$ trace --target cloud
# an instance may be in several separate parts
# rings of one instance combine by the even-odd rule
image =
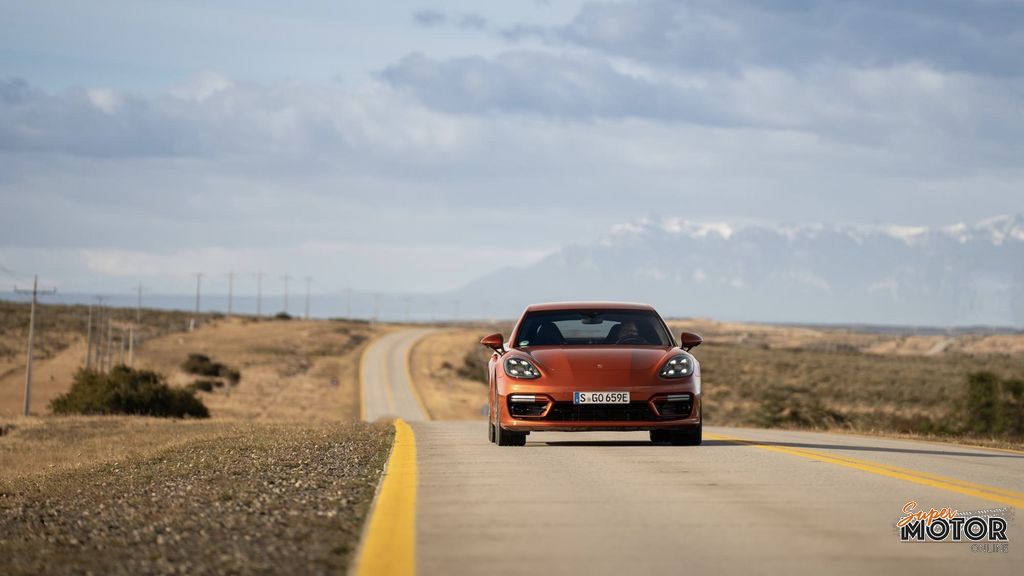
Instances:
[[[1019,134],[1024,130],[1024,121],[1017,112],[1024,83],[1021,79],[1001,79],[940,70],[917,62],[877,68],[860,68],[819,66],[797,71],[780,68],[748,67],[732,73],[700,73],[618,65],[614,61],[590,55],[568,55],[537,51],[514,51],[487,58],[477,56],[438,60],[421,55],[410,55],[380,73],[383,79],[435,109],[462,114],[523,114],[577,120],[637,118],[712,126],[804,131],[828,139],[875,145],[897,139],[947,139],[969,150],[971,140],[987,151],[992,144],[1020,150]]]
[[[464,13],[458,20],[458,24],[461,28],[468,29],[485,29],[487,26],[487,19],[483,16],[477,13]]]
[[[414,12],[413,17],[414,20],[418,25],[426,27],[434,27],[446,24],[447,22],[447,16],[443,13],[436,10],[428,9],[424,9]]]
[[[839,1],[829,2],[795,0],[767,3],[751,0],[724,0],[713,2],[694,0],[643,0],[628,2],[588,2],[568,24],[553,26],[517,25],[505,29],[504,35],[511,40],[538,38],[551,44],[579,46],[609,55],[680,69],[734,70],[749,66],[799,68],[823,62],[856,67],[888,67],[906,62],[918,62],[937,69],[1017,76],[1024,65],[1024,37],[1019,32],[1020,22],[1024,21],[1024,4],[1013,1],[916,0],[896,3],[880,0]]]
[[[442,115],[436,114],[381,85],[311,87],[295,84],[280,86],[236,85],[224,75],[209,72],[164,94],[134,95],[101,88],[75,88],[52,94],[33,88],[21,78],[0,81],[0,150],[102,157],[144,157],[211,158],[232,155],[339,155],[370,157],[414,152],[416,158],[427,160],[458,152],[464,134]]]

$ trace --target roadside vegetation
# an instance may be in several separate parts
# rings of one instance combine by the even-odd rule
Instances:
[[[390,446],[391,427],[358,423],[358,364],[365,343],[382,329],[363,322],[209,316],[193,331],[187,331],[189,314],[143,310],[143,327],[128,368],[128,353],[115,353],[110,373],[84,369],[87,308],[49,305],[38,310],[37,341],[32,416],[22,417],[27,306],[0,307],[0,342],[11,342],[0,370],[0,574],[296,573],[337,574],[347,569]],[[135,310],[114,310],[114,331],[131,324]]]
[[[76,373],[70,390],[51,401],[52,413],[60,415],[89,415],[122,414],[181,418],[186,417],[206,418],[210,415],[208,409],[192,390],[169,387],[163,376],[153,371],[137,370],[124,366],[116,366],[108,373],[82,369]]]

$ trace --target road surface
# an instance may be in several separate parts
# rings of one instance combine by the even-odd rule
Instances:
[[[366,420],[390,414],[410,422],[415,438],[415,486],[413,563],[418,574],[641,574],[653,572],[731,574],[1017,574],[1024,573],[1024,518],[1010,519],[1008,552],[985,552],[969,543],[900,543],[895,524],[905,503],[914,499],[923,509],[949,507],[967,510],[1024,507],[1024,453],[970,448],[955,445],[840,434],[750,429],[705,428],[705,443],[698,448],[649,445],[646,433],[532,433],[525,447],[499,447],[487,441],[485,422],[429,422],[409,389],[404,355],[422,331],[386,335],[367,350],[367,366],[384,361],[387,369],[364,370]]]

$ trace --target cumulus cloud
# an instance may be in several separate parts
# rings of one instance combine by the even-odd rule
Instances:
[[[1024,64],[1024,37],[1017,32],[1024,17],[1024,4],[1010,0],[972,1],[948,0],[918,0],[894,3],[885,0],[760,2],[756,0],[723,0],[709,3],[699,0],[641,0],[629,2],[588,2],[568,24],[553,26],[519,25],[506,28],[505,36],[514,40],[535,37],[551,43],[574,45],[606,53],[675,68],[696,69],[738,69],[745,66],[800,67],[822,62],[861,67],[886,67],[913,60],[940,69],[1018,76]]]
[[[594,56],[562,55],[539,51],[512,51],[491,58],[467,57],[439,60],[413,54],[382,71],[382,78],[432,107],[452,113],[516,113],[568,119],[637,118],[715,126],[806,131],[830,139],[877,143],[897,136],[958,138],[958,145],[970,147],[962,138],[1019,148],[1016,137],[1024,128],[1024,119],[1016,112],[1024,82],[1017,79],[1001,79],[940,70],[916,62],[878,68],[841,68],[821,66],[799,71],[777,68],[749,67],[732,74],[702,74],[690,72],[637,71]]]

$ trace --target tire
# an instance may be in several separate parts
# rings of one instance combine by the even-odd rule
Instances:
[[[690,430],[678,431],[674,432],[671,442],[673,446],[699,446],[702,442],[702,424],[698,424],[696,428]]]
[[[702,424],[698,424],[698,426],[694,428],[682,430],[654,430],[650,431],[650,439],[652,443],[659,444],[670,444],[674,446],[696,446],[702,444]]]
[[[670,436],[671,432],[666,430],[651,430],[649,433],[650,441],[655,444],[666,444],[670,442]]]
[[[524,446],[526,442],[526,438],[527,434],[508,431],[504,429],[500,426],[501,407],[500,398],[496,404],[494,429],[495,441],[499,446]]]
[[[488,425],[489,431],[489,435],[488,433],[490,443],[495,443],[496,439],[495,429],[494,424],[490,422],[490,419]]]

